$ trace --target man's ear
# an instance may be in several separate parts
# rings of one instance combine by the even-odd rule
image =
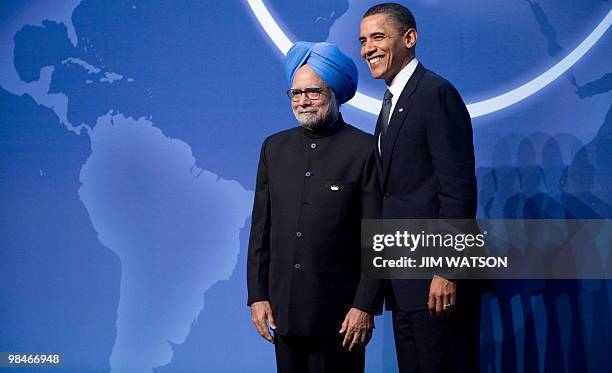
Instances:
[[[403,37],[405,45],[408,49],[413,49],[416,45],[418,37],[418,33],[415,29],[411,28],[404,33]]]

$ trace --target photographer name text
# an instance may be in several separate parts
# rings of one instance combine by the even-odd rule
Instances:
[[[478,256],[468,257],[440,257],[426,256],[420,258],[420,262],[415,258],[405,257],[401,257],[397,259],[385,259],[381,257],[377,257],[373,258],[373,266],[377,268],[465,268],[508,268],[508,257],[488,257]]]

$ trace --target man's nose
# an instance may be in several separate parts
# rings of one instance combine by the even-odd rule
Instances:
[[[368,56],[372,54],[376,51],[376,47],[372,44],[368,42],[365,42],[362,47],[362,49],[364,53],[365,56]]]
[[[305,93],[301,93],[299,97],[299,101],[298,102],[299,106],[305,106],[311,104],[311,102],[308,98]]]

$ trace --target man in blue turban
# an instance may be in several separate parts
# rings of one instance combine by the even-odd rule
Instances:
[[[358,81],[358,71],[352,59],[341,52],[339,48],[334,44],[323,42],[319,43],[303,42],[297,42],[292,47],[287,54],[285,62],[286,75],[290,85],[298,69],[307,64],[331,89],[334,93],[338,103],[343,104],[352,98],[356,92]]]
[[[381,201],[372,136],[344,122],[338,107],[353,97],[357,86],[357,70],[354,63],[333,44],[298,42],[288,52],[285,66],[290,88],[287,92],[293,112],[300,126],[271,135],[263,141],[258,168],[247,264],[248,304],[251,308],[252,320],[261,336],[275,344],[278,372],[364,372],[365,346],[372,335],[373,315],[381,313],[383,292],[380,281],[362,279],[360,260],[361,219],[379,217]]]

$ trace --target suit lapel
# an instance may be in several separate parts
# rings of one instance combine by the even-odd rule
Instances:
[[[382,169],[383,175],[382,179],[383,191],[385,190],[390,165],[398,134],[411,107],[411,98],[426,70],[421,63],[419,63],[403,90],[396,104],[392,115],[389,124],[386,134],[381,140],[382,158]],[[377,124],[378,129],[381,123]],[[380,123],[380,114],[379,121]]]

